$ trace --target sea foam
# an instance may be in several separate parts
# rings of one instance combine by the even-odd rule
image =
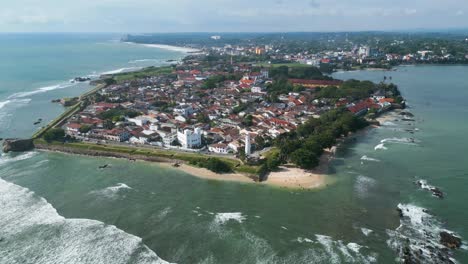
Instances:
[[[449,261],[452,257],[452,252],[440,243],[440,232],[445,231],[445,232],[454,233],[443,228],[441,223],[424,208],[410,204],[399,204],[398,209],[401,215],[400,222],[400,226],[395,230],[387,230],[388,237],[387,245],[398,253],[401,259],[411,257],[414,263],[450,263]]]
[[[63,89],[68,88],[74,85],[75,84],[58,84],[56,85],[41,87],[37,89],[32,91],[22,92],[15,93],[8,97],[9,99],[20,98],[28,97],[34,95],[51,91],[59,89]]]
[[[124,190],[132,190],[132,188],[127,185],[123,183],[119,183],[114,186],[110,186],[103,189],[90,192],[90,194],[93,194],[106,197],[109,198],[117,198],[120,192],[121,192]]]
[[[57,213],[56,209],[44,199],[27,189],[0,179],[0,203],[3,207],[0,211],[0,226],[2,237],[0,252],[2,262],[14,264],[27,263],[152,263],[168,263],[160,258],[144,244],[140,238],[127,233],[111,225],[107,225],[98,221],[86,219],[67,219]]]
[[[231,220],[236,222],[241,223],[246,220],[246,216],[243,216],[242,213],[238,212],[233,212],[235,213],[216,213],[214,221],[218,224],[224,224]]]
[[[385,147],[386,146],[382,143],[380,144],[379,144],[373,148],[376,150],[386,150],[389,148]]]
[[[361,160],[366,161],[380,162],[380,160],[366,156],[367,155],[365,155],[361,157]]]

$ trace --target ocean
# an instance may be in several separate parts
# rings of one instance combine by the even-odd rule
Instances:
[[[409,245],[414,252],[421,250],[421,263],[442,263],[427,252],[427,248],[439,246],[438,232],[448,230],[462,237],[466,245],[468,216],[467,207],[468,165],[464,152],[467,148],[465,137],[468,131],[467,114],[468,83],[466,66],[418,66],[414,67],[398,67],[396,71],[364,71],[337,73],[333,77],[344,79],[352,78],[379,81],[390,75],[408,101],[408,110],[415,116],[404,121],[401,115],[390,116],[383,126],[362,131],[341,145],[331,167],[331,184],[322,190],[300,191],[248,184],[212,181],[196,178],[174,169],[143,162],[69,155],[34,151],[16,154],[1,154],[0,163],[0,263],[162,263],[166,261],[172,263],[396,263],[402,245]],[[86,84],[70,85],[69,80],[78,76],[92,76],[108,71],[163,64],[170,59],[180,59],[185,55],[180,52],[121,43],[118,35],[78,34],[14,34],[0,36],[0,137],[27,137],[38,129],[33,123],[40,117],[46,123],[64,110],[62,106],[49,102],[53,99],[78,95],[91,88]],[[438,199],[414,183],[418,179],[441,189],[445,195],[444,199]],[[466,247],[448,256],[459,263],[468,263]],[[397,207],[402,209],[405,218],[400,219]],[[107,169],[98,169],[102,164],[110,164]]]

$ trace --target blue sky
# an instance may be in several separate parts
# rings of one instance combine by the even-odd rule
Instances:
[[[393,30],[412,29],[421,29],[468,28],[468,0],[196,0],[84,0],[3,0],[0,12],[0,32],[221,32],[231,32],[326,31]]]

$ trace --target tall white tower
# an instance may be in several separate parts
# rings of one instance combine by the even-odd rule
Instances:
[[[245,152],[246,156],[252,155],[251,154],[251,142],[250,135],[251,134],[247,133],[245,139]]]

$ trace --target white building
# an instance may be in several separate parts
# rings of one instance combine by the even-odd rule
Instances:
[[[191,105],[187,104],[181,104],[183,105],[179,105],[174,108],[174,113],[179,114],[185,116],[187,116],[193,113],[194,113],[194,111]]]
[[[229,152],[229,146],[226,144],[222,143],[218,143],[209,146],[209,151],[212,152],[220,154],[228,154]]]
[[[247,156],[251,155],[251,140],[250,135],[251,134],[247,133],[245,139],[245,153]]]
[[[195,130],[193,131],[187,129],[182,132],[178,131],[177,134],[177,138],[179,142],[182,146],[184,148],[191,149],[196,147],[200,147],[202,142],[201,141],[202,132],[200,128],[195,128]]]

